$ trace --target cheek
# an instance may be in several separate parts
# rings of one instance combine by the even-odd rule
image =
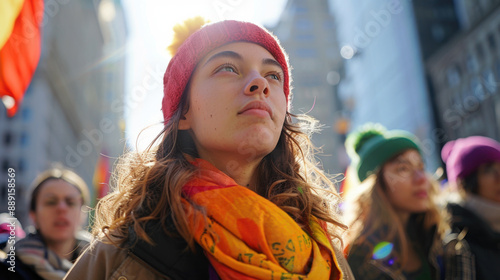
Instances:
[[[43,235],[45,231],[47,231],[50,226],[51,222],[52,224],[52,219],[54,216],[47,208],[39,207],[38,206],[35,215],[35,226],[36,226],[38,230],[40,230]]]
[[[72,211],[69,211],[69,214],[71,217],[78,218],[78,220],[75,219],[74,221],[75,223],[79,223],[79,218],[81,217],[82,213],[81,207],[76,207],[70,210]]]
[[[36,210],[36,212],[35,216],[38,222],[42,222],[54,216],[50,208],[41,206],[38,206]]]
[[[387,183],[387,188],[386,193],[389,200],[392,205],[400,206],[404,206],[408,203],[408,199],[411,195],[411,191],[410,193],[409,188],[406,184],[401,183],[397,184],[393,184]]]
[[[478,180],[478,188],[477,190],[479,195],[485,197],[483,196],[488,196],[494,191],[493,184],[494,184],[493,180],[484,179],[482,180]]]
[[[403,197],[401,195],[401,190],[397,191],[394,189],[388,188],[387,191],[387,195],[389,202],[393,205],[399,205],[401,202]]]

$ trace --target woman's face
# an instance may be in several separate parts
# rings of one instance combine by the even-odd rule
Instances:
[[[383,167],[383,178],[387,188],[386,193],[390,203],[398,211],[409,214],[423,212],[429,209],[431,205],[430,194],[431,188],[431,184],[426,175],[424,168],[424,164],[420,155],[416,150],[409,150],[387,163]]]
[[[493,163],[489,163],[481,165],[478,169],[478,195],[488,200],[495,202],[500,203],[500,162],[495,162]]]
[[[29,213],[38,230],[47,242],[63,242],[75,238],[75,234],[81,222],[81,214],[82,198],[81,194],[77,188],[65,181],[60,179],[51,179],[41,185],[36,200],[36,210]]]
[[[201,60],[192,76],[189,91],[189,110],[179,124],[179,130],[189,130],[194,141],[200,157],[213,163],[218,167],[228,169],[228,165],[231,161],[242,162],[260,161],[263,157],[273,151],[277,144],[283,127],[287,106],[283,88],[283,71],[280,65],[267,50],[257,44],[242,42],[236,42],[219,47],[208,54]]]

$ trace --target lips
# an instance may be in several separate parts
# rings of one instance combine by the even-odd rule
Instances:
[[[66,227],[70,225],[70,223],[67,219],[63,218],[61,218],[59,219],[54,222],[54,226],[57,227]]]
[[[427,198],[428,196],[428,192],[424,190],[420,191],[414,192],[414,196],[418,198]]]
[[[272,115],[273,116],[270,106],[265,102],[261,101],[253,101],[249,103],[243,108],[243,109],[238,112],[238,114],[242,114],[246,112],[248,112],[252,110],[257,110],[266,111],[272,119]]]

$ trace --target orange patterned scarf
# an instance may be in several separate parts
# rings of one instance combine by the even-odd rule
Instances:
[[[204,250],[209,260],[221,279],[342,279],[342,273],[340,269],[331,244],[325,232],[316,218],[311,217],[310,224],[314,237],[309,236],[290,216],[274,204],[250,190],[238,184],[205,160],[197,159],[191,162],[200,169],[197,177],[187,183],[183,190],[184,197],[183,202],[191,221],[190,228],[196,240]]]

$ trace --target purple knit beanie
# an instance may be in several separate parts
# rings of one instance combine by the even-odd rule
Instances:
[[[496,161],[500,162],[500,143],[490,138],[479,136],[472,136],[470,137],[457,139],[446,143],[441,152],[441,156],[446,165],[448,179],[450,182],[454,182],[458,179],[462,179],[471,174],[482,164]]]

